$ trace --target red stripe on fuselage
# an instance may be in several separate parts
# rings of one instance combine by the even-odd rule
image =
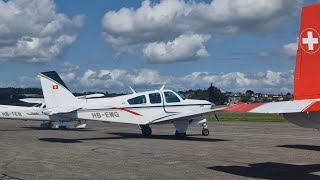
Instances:
[[[114,109],[121,110],[121,111],[125,111],[138,116],[142,116],[142,115],[134,111],[129,110],[124,108],[118,108],[114,107]]]

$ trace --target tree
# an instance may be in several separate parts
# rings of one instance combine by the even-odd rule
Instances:
[[[212,82],[208,90],[209,92],[209,101],[212,102],[214,101],[213,91],[213,87]]]
[[[222,105],[227,101],[227,97],[216,87],[212,85],[212,82],[210,86],[208,89],[208,100],[213,103],[218,105]]]
[[[251,90],[247,90],[246,93],[246,94],[251,96],[251,95],[255,94],[255,92]]]

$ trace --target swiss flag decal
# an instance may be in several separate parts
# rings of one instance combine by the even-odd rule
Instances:
[[[58,85],[54,85],[53,84],[52,89],[55,90],[59,89],[59,86]]]

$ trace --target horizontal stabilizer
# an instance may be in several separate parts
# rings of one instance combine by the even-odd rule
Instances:
[[[48,108],[48,109],[43,110],[43,113],[47,115],[52,115],[59,114],[70,113],[77,110],[81,109],[82,108],[73,106],[67,107],[61,106],[61,107]]]
[[[285,113],[309,112],[315,111],[319,111],[320,109],[314,107],[318,104],[317,101],[282,101],[284,102],[280,102],[260,103],[254,103],[250,104],[244,103],[239,103],[235,105],[231,106],[228,107],[224,109],[225,111],[234,112],[241,112],[262,113],[274,113],[278,114]]]
[[[44,104],[45,102],[43,98],[26,98],[22,99],[19,99],[20,101],[28,103],[40,104]]]
[[[78,99],[83,99],[98,98],[106,96],[103,94],[98,93],[96,94],[92,94],[81,96],[77,96]]]

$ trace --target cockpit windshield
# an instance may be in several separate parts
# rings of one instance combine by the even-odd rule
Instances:
[[[177,95],[181,97],[181,99],[185,100],[186,98],[187,100],[186,96],[176,91],[174,91]]]

